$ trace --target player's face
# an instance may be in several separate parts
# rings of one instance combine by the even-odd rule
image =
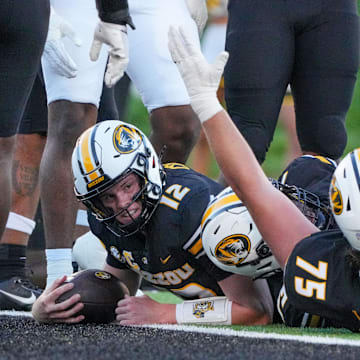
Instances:
[[[118,213],[120,214],[116,216],[116,220],[125,225],[129,224],[137,218],[141,214],[142,210],[142,204],[140,200],[133,202],[134,197],[140,190],[140,181],[138,177],[134,174],[130,174],[124,178],[98,197],[104,207],[110,209],[114,214]]]

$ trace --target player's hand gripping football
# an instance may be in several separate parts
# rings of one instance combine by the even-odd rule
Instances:
[[[188,92],[193,109],[202,123],[223,109],[218,100],[216,95],[223,71],[228,58],[228,53],[224,51],[220,53],[213,64],[209,64],[206,60],[198,47],[193,44],[183,28],[176,29],[175,27],[170,27],[169,34],[169,49],[173,60],[176,64],[182,77]]]
[[[32,310],[32,314],[35,320],[42,323],[77,323],[85,319],[83,315],[74,316],[85,306],[80,302],[80,294],[75,294],[68,299],[60,303],[56,303],[56,300],[63,294],[73,288],[74,284],[70,283],[63,284],[68,277],[64,276],[56,280],[55,280],[53,284],[46,289],[33,305]]]
[[[76,46],[81,46],[82,42],[80,38],[71,25],[64,19],[61,16],[57,15],[53,8],[51,8],[48,33],[46,42],[44,47],[43,56],[56,74],[69,78],[77,77],[77,66],[73,59],[70,56],[64,46],[63,39],[65,37],[69,38]]]
[[[99,21],[95,29],[93,42],[90,51],[90,60],[95,61],[98,59],[102,44],[106,44],[110,47],[109,54],[109,59],[105,76],[105,84],[109,87],[114,86],[119,79],[123,76],[129,62],[127,30],[126,25],[121,25]]]
[[[163,323],[172,324],[176,324],[176,305],[172,304],[163,304],[156,301],[145,295],[143,296],[131,296],[125,295],[125,298],[118,302],[116,310],[116,321],[121,325],[132,325],[155,324]]]

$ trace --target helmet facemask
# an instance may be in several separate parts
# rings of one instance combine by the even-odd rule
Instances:
[[[335,225],[335,223],[329,206],[320,201],[320,198],[315,194],[306,190],[293,185],[282,184],[276,180],[271,179],[273,185],[277,188],[289,198],[308,219],[310,221],[321,230],[332,229]]]

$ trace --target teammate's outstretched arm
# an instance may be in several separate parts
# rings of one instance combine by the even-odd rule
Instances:
[[[172,27],[169,32],[169,47],[172,57],[178,68],[188,90],[192,107],[202,123],[204,130],[217,161],[228,183],[247,207],[258,227],[263,237],[277,258],[281,266],[285,265],[286,260],[296,243],[318,230],[311,222],[307,220],[291,201],[271,185],[247,143],[217,99],[216,91],[228,57],[228,52],[221,52],[214,64],[208,64],[201,52],[192,44],[184,29],[176,29]]]

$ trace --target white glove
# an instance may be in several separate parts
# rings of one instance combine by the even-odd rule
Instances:
[[[110,46],[108,66],[105,75],[105,83],[108,87],[112,87],[123,76],[129,62],[127,30],[126,25],[120,25],[111,23],[107,23],[100,20],[95,30],[93,42],[90,51],[90,58],[93,62],[97,60],[103,43]]]
[[[201,36],[208,19],[208,14],[205,0],[186,0],[186,4],[188,8],[190,15],[197,25],[199,34],[199,36]]]
[[[70,24],[64,19],[58,15],[56,13],[52,7],[51,8],[48,33],[42,57],[45,59],[55,73],[68,78],[74,78],[77,74],[77,66],[66,50],[63,43],[62,38],[67,37],[73,41],[76,46],[81,46],[81,40]]]
[[[199,118],[202,123],[210,118],[223,109],[217,98],[217,92],[225,64],[228,58],[228,53],[224,51],[219,54],[213,65],[206,61],[199,48],[193,44],[188,36],[186,36],[184,29],[180,28],[178,30],[171,26],[169,30],[169,49],[173,60],[176,64],[182,77],[190,97],[191,106]]]

